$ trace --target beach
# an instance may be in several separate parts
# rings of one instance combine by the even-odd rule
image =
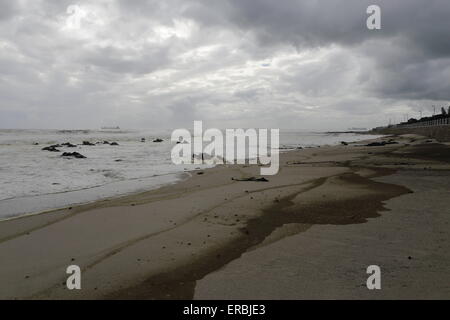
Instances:
[[[412,134],[341,145],[298,149],[280,154],[280,172],[276,175],[266,177],[268,181],[237,181],[259,176],[259,167],[252,165],[223,165],[189,172],[190,176],[176,183],[145,192],[108,199],[39,214],[20,217],[0,222],[0,299],[335,299],[385,299],[400,298],[423,299],[450,299],[450,257],[448,192],[450,188],[450,145]],[[379,265],[382,271],[382,290],[368,290],[366,286],[366,268],[370,265]],[[68,290],[66,286],[66,267],[77,264],[82,270],[81,290]],[[382,146],[366,146],[373,141],[384,142]]]
[[[21,215],[53,210],[146,191],[184,179],[190,170],[212,167],[207,164],[195,164],[173,165],[171,157],[171,150],[176,144],[168,130],[131,129],[127,130],[52,130],[48,129],[36,130],[0,130],[0,220]],[[353,142],[369,138],[378,138],[380,134],[368,135],[353,133],[306,132],[299,130],[281,130],[280,135],[280,146],[281,152],[298,148],[316,147],[322,145],[336,145],[343,141]],[[62,156],[75,152],[86,158],[77,158]],[[57,151],[48,151],[53,146]]]

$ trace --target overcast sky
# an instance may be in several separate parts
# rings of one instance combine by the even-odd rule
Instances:
[[[425,115],[432,113],[432,106],[450,105],[450,0],[234,0],[208,1],[168,0],[163,1],[123,0],[81,1],[69,0],[0,0],[0,128],[97,128],[108,125],[118,125],[124,128],[174,128],[192,125],[192,120],[203,120],[208,127],[258,127],[330,130],[385,125],[389,120],[400,121],[407,115],[417,117],[421,109]],[[366,28],[366,7],[377,3],[381,8],[382,29],[371,31]]]

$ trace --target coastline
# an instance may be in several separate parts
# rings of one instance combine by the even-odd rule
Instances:
[[[145,144],[132,137],[124,137],[118,140],[114,137],[78,137],[52,136],[52,144],[67,140],[76,143],[78,151],[87,156],[85,160],[62,159],[53,153],[41,151],[42,146],[51,143],[42,137],[49,132],[43,129],[38,139],[22,129],[22,138],[17,140],[2,139],[12,143],[12,149],[1,149],[9,157],[3,158],[2,176],[3,184],[8,187],[2,189],[0,204],[0,221],[19,216],[67,208],[106,199],[118,198],[155,189],[178,181],[180,176],[198,167],[204,169],[210,166],[192,164],[177,166],[167,164],[166,156],[173,145],[165,136],[165,142]],[[368,138],[366,136],[342,134],[333,135],[321,133],[303,133],[286,131],[282,134],[283,144],[280,149],[293,150],[299,146],[298,141],[304,141],[302,147],[311,146],[340,144],[340,140],[355,141]],[[120,141],[120,147],[98,142],[112,140]],[[85,146],[78,143],[87,139],[94,142],[95,146]],[[60,151],[72,151],[71,146]],[[150,162],[141,160],[151,157]],[[35,139],[39,140],[39,145],[34,144]],[[381,135],[373,135],[369,138],[376,138]],[[26,168],[26,173],[22,170],[17,168]]]
[[[0,221],[4,221],[17,218],[60,210],[66,209],[70,207],[79,206],[105,200],[110,200],[138,194],[151,190],[155,190],[162,186],[174,184],[184,179],[189,177],[189,171],[181,171],[176,173],[171,173],[155,176],[138,178],[120,181],[116,181],[96,186],[74,190],[30,196],[19,197],[1,200],[1,211]],[[119,189],[118,185],[123,185]],[[18,207],[23,208],[18,211]]]
[[[196,283],[246,254],[295,235],[308,233],[312,226],[323,225],[331,226],[364,224],[385,214],[385,201],[406,195],[412,191],[400,183],[393,184],[377,180],[401,170],[441,170],[448,173],[448,145],[428,143],[426,138],[409,135],[393,138],[400,143],[377,147],[358,146],[361,142],[351,143],[347,146],[323,147],[291,151],[280,154],[280,174],[268,177],[269,182],[247,182],[235,181],[230,178],[244,178],[258,175],[259,166],[221,165],[213,168],[191,172],[193,177],[154,190],[113,199],[107,199],[79,206],[28,216],[23,216],[0,222],[0,253],[6,261],[0,269],[0,299],[92,299],[105,298],[128,299],[192,299],[195,295]],[[68,291],[65,286],[65,268],[71,264],[79,264],[83,275],[83,290]],[[445,149],[444,157],[434,155],[443,153],[429,151]],[[214,296],[203,290],[202,299]],[[211,288],[202,281],[202,288]],[[225,298],[234,299],[233,292]],[[389,137],[376,140],[387,141]]]

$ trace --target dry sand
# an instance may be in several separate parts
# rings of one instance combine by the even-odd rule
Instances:
[[[0,222],[0,299],[71,299],[128,298],[151,299],[206,299],[399,298],[450,298],[449,283],[450,258],[448,193],[450,189],[450,147],[418,136],[407,135],[393,138],[400,143],[377,147],[365,147],[357,143],[346,146],[314,148],[283,153],[280,160],[281,168],[278,175],[268,177],[269,182],[240,182],[231,179],[257,176],[258,166],[221,166],[203,171],[179,183],[144,193],[47,213]],[[382,290],[370,291],[365,287],[365,267],[377,263],[382,269]],[[78,264],[82,270],[82,290],[68,290],[65,285],[67,265]]]

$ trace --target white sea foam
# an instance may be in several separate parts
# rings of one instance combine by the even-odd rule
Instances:
[[[180,166],[172,164],[170,157],[170,151],[173,145],[170,141],[170,132],[134,131],[48,130],[0,130],[0,219],[18,215],[48,210],[151,189],[177,181],[185,170],[192,170],[200,165],[184,165]],[[348,134],[307,133],[296,131],[282,131],[280,137],[280,147],[284,149],[302,146],[332,145],[344,141],[356,141],[370,138],[375,136]],[[63,153],[76,151],[86,156],[86,159],[71,159],[61,158],[61,152],[50,152],[40,150],[45,146],[66,142],[77,144],[76,148],[58,147]],[[78,145],[87,140],[93,142],[113,141],[118,142],[119,146],[100,144],[93,146]],[[162,138],[164,142],[158,143],[151,142],[156,137]],[[146,138],[146,142],[141,142],[141,138]]]

